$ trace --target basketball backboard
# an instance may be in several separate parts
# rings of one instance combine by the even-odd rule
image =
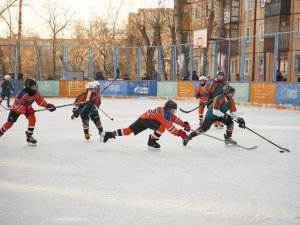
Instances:
[[[207,48],[207,39],[208,41],[207,34],[207,29],[198,29],[200,30],[195,30],[194,33],[194,37],[193,44],[194,48]]]

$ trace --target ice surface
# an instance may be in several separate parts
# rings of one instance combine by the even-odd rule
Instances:
[[[247,126],[281,146],[289,148],[291,153],[280,154],[278,148],[247,130],[235,127],[233,138],[240,144],[246,146],[258,145],[257,151],[248,151],[234,147],[225,147],[224,143],[201,135],[193,140],[184,148],[181,139],[165,132],[159,142],[162,146],[160,151],[147,151],[148,136],[152,131],[148,130],[136,136],[118,137],[109,141],[105,144],[99,142],[99,136],[93,123],[90,124],[92,136],[90,142],[85,141],[80,118],[71,120],[71,107],[59,108],[53,113],[46,111],[36,113],[37,121],[34,137],[38,140],[38,146],[34,147],[27,146],[24,133],[27,127],[27,122],[24,116],[20,117],[16,124],[0,138],[0,225],[45,225],[62,224],[125,225],[258,225],[279,225],[300,224],[300,112],[254,107],[238,107],[238,111],[242,113]],[[115,119],[111,121],[100,112],[102,123],[105,130],[109,131],[128,126],[137,119],[139,115],[148,109],[163,105],[166,100],[160,100],[143,98],[137,99],[105,99],[102,104],[102,109]],[[197,128],[198,120],[197,111],[186,115],[178,110],[176,115],[190,122],[193,128]],[[177,105],[185,109],[191,109],[197,106],[197,102],[190,100],[179,100]],[[48,101],[57,105],[71,103],[74,99],[57,99],[49,98]],[[224,130],[212,128],[208,133],[222,139]],[[9,112],[0,107],[0,120],[1,126],[6,120]]]

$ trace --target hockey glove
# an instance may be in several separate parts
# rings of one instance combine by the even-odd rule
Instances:
[[[73,114],[75,118],[78,118],[80,113],[78,108],[74,108],[73,110]]]
[[[196,97],[198,99],[202,96],[200,94],[196,94],[195,98]]]
[[[180,136],[184,141],[187,137],[187,135],[185,131],[181,130],[179,130],[177,136]]]
[[[243,128],[244,130],[246,126],[245,127],[245,122],[243,118],[238,118],[237,121],[239,123],[239,127]]]
[[[191,128],[189,123],[188,122],[184,122],[184,130],[188,132],[190,132],[190,130]]]
[[[46,110],[47,109],[51,112],[55,111],[56,109],[56,107],[52,104],[48,103],[46,106]]]
[[[34,115],[34,113],[35,113],[33,108],[30,106],[29,106],[25,108],[26,112],[25,115],[27,116]]]
[[[225,121],[225,123],[226,125],[232,123],[232,116],[227,114],[225,114],[223,118]]]

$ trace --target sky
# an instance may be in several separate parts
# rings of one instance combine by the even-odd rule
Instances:
[[[58,3],[59,8],[64,9],[70,8],[70,12],[75,14],[73,15],[74,20],[80,20],[86,23],[96,15],[106,15],[106,13],[111,1],[113,8],[117,8],[120,4],[121,0],[84,0],[86,1],[78,0],[63,0],[59,1],[51,0],[24,0],[25,5],[23,10],[24,26],[24,31],[33,31],[39,34],[39,36],[47,36],[47,32],[43,18],[44,15],[47,15],[47,11],[45,11],[45,6],[49,1],[53,3]],[[140,0],[136,1],[132,0],[125,0],[124,4],[120,12],[120,22],[125,20],[126,21],[128,13],[131,12],[137,11],[138,8],[146,8],[157,7],[159,0]],[[6,32],[3,32],[7,27],[5,23],[4,24],[0,17],[0,27],[1,33],[5,35]],[[173,0],[166,0],[166,5],[169,7],[173,7]],[[11,9],[17,13],[18,6]]]
[[[71,120],[72,107],[68,106],[52,112],[45,111],[36,112],[37,121],[34,136],[38,142],[37,146],[27,146],[25,136],[27,121],[24,116],[20,116],[17,122],[0,139],[0,225],[201,225],[300,225],[300,148],[300,120],[299,111],[283,110],[261,107],[237,106],[237,110],[243,115],[247,126],[280,146],[291,149],[290,153],[280,153],[278,148],[246,129],[234,126],[233,137],[241,145],[249,147],[257,144],[257,149],[250,151],[235,147],[226,147],[223,142],[201,135],[190,141],[186,147],[182,146],[181,138],[171,134],[166,130],[160,138],[161,149],[157,151],[147,149],[148,136],[154,132],[148,129],[139,134],[111,139],[105,144],[100,142],[98,133],[94,123],[90,121],[91,138],[89,142],[84,139],[81,118]],[[104,131],[110,131],[127,127],[148,109],[153,109],[164,104],[166,100],[142,97],[125,99],[117,98],[102,98],[101,109],[115,119],[112,121],[99,111]],[[178,110],[176,115],[189,122],[194,130],[198,127],[198,119],[197,110],[186,115]],[[175,100],[180,108],[191,109],[198,105],[196,100]],[[72,103],[75,98],[46,98],[45,100],[56,105]],[[225,129],[212,128],[206,133],[222,139]],[[0,106],[0,127],[6,121],[9,112]],[[34,109],[41,109],[34,103]]]

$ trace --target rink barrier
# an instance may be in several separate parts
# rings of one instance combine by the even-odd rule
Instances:
[[[236,90],[234,100],[241,105],[247,105],[269,107],[281,109],[296,109],[300,108],[300,83],[274,82],[234,82],[230,83]],[[128,81],[118,80],[102,93],[102,97],[114,97],[121,98],[142,97],[161,98],[184,99],[194,99],[193,95],[195,89],[200,83],[196,81],[158,81]],[[39,90],[43,96],[50,97],[62,97],[75,98],[81,93],[85,91],[85,84],[90,81],[68,80],[70,81],[65,80],[61,81],[38,81]],[[11,94],[12,97],[24,87],[23,81],[16,81],[12,81],[15,90]],[[110,81],[99,81],[102,90]]]

